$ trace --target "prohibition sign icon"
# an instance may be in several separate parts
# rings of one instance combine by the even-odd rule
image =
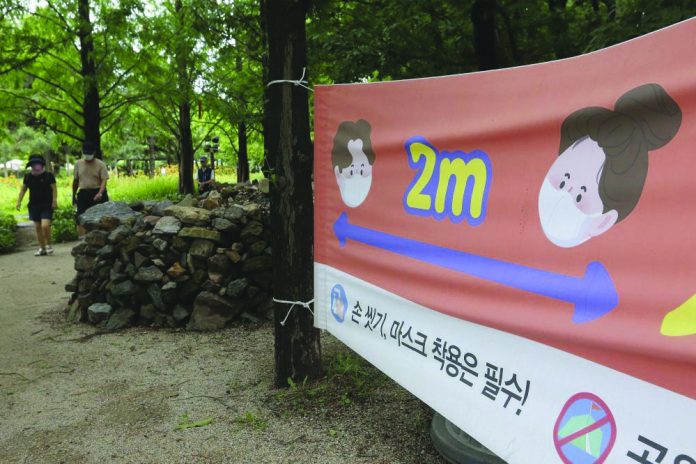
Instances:
[[[616,422],[606,403],[593,393],[582,392],[574,395],[565,403],[555,424],[553,437],[555,447],[564,464],[600,464],[605,461],[612,449],[616,438]]]

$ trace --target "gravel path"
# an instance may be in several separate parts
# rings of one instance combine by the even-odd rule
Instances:
[[[324,381],[287,390],[273,389],[273,338],[271,325],[239,325],[220,332],[203,334],[171,330],[132,329],[103,335],[90,326],[64,323],[62,309],[68,298],[62,286],[73,277],[70,244],[58,245],[54,256],[35,258],[31,249],[0,257],[0,365],[0,463],[381,463],[443,463],[430,443],[428,428],[433,413],[406,391],[360,361],[330,335],[323,338],[324,354],[331,375]]]

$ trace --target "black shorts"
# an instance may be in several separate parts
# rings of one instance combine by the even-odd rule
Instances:
[[[43,220],[52,220],[53,212],[51,205],[35,205],[29,204],[28,208],[30,220],[34,222],[40,222]]]
[[[80,189],[77,194],[77,215],[79,216],[85,212],[89,208],[99,203],[103,203],[108,201],[108,195],[106,190],[102,196],[101,201],[95,202],[94,198],[99,191],[98,187],[97,189]]]

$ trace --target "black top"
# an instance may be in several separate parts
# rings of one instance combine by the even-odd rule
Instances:
[[[199,182],[202,182],[211,180],[212,173],[213,169],[209,166],[204,169],[199,167],[198,171],[198,178]]]
[[[50,172],[45,172],[40,175],[36,176],[29,173],[25,174],[23,184],[30,190],[29,204],[33,206],[51,206],[52,202],[52,190],[51,185],[56,183],[54,176]]]

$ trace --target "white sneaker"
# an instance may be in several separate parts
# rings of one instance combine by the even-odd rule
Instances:
[[[45,256],[47,255],[47,251],[43,248],[41,248],[34,253],[34,256]]]
[[[54,252],[54,250],[52,246],[50,245],[48,245],[45,250],[47,255],[52,255]]]

